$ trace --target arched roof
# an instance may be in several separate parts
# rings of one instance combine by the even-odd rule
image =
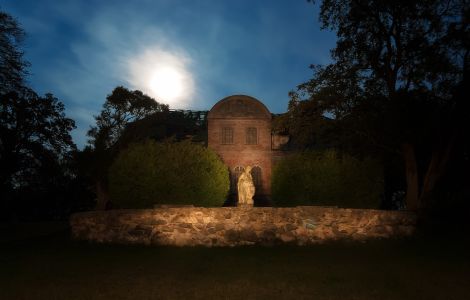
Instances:
[[[255,98],[250,96],[244,95],[233,95],[222,99],[216,103],[208,113],[208,119],[217,118],[238,118],[261,119],[271,119],[271,114],[265,105],[261,102]]]

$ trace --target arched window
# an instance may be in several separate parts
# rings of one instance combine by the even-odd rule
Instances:
[[[237,193],[237,188],[238,180],[239,176],[243,173],[244,169],[245,168],[241,166],[237,166],[232,170],[231,175],[231,192],[233,193]]]
[[[251,171],[252,179],[253,177],[253,182],[255,186],[256,191],[257,191],[261,188],[262,184],[261,175],[261,168],[258,166],[254,166]]]

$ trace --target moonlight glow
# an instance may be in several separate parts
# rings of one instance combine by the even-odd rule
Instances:
[[[180,97],[184,92],[184,83],[183,76],[175,69],[171,67],[166,67],[159,69],[155,70],[149,81],[149,87],[153,94],[157,95],[159,99],[176,99]]]
[[[127,60],[127,67],[130,75],[128,80],[132,88],[140,90],[154,98],[161,103],[169,104],[171,108],[188,108],[188,105],[194,92],[194,84],[193,79],[188,69],[190,61],[187,55],[179,52],[174,52],[164,51],[155,47],[144,50],[141,54]]]

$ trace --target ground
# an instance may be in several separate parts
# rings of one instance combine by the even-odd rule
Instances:
[[[55,223],[41,224],[0,225],[0,299],[331,299],[470,299],[470,240],[447,236],[420,236],[404,240],[382,240],[364,243],[341,243],[304,247],[285,246],[279,247],[196,248],[156,247],[93,244],[71,241],[65,225]]]

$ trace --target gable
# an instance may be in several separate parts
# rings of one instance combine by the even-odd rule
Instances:
[[[271,114],[264,104],[258,100],[252,97],[244,95],[234,95],[225,98],[216,103],[208,113],[208,119],[221,118],[237,118],[260,119],[271,119]]]

